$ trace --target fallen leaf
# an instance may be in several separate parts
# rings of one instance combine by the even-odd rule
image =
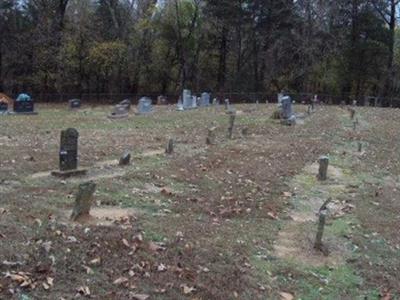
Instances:
[[[96,265],[101,263],[101,259],[102,258],[98,257],[94,259],[89,262],[90,265]]]
[[[294,298],[295,297],[291,294],[286,292],[280,292],[281,300],[293,300]]]
[[[45,290],[49,290],[50,288],[50,287],[47,283],[43,282],[42,285]]]
[[[153,252],[160,252],[165,250],[165,248],[151,241],[148,244],[149,250]]]
[[[78,294],[85,296],[90,296],[91,293],[89,287],[87,286],[82,286],[77,289]]]
[[[160,272],[164,272],[168,269],[167,268],[164,264],[161,264],[157,266],[157,271]]]
[[[190,287],[186,285],[184,285],[182,286],[183,290],[183,292],[186,296],[187,295],[192,293],[196,290],[195,287]]]
[[[47,277],[46,279],[47,283],[49,286],[53,286],[54,280],[55,279],[51,277]]]
[[[123,239],[122,242],[126,247],[130,248],[131,247],[129,243],[126,239]]]
[[[277,214],[272,212],[268,212],[267,214],[271,219],[276,220],[278,219]]]
[[[149,298],[149,295],[143,294],[136,294],[130,293],[130,297],[131,295],[132,299],[137,300],[145,300]]]
[[[124,283],[128,282],[128,278],[124,277],[121,277],[117,279],[112,283],[115,285],[120,285]]]

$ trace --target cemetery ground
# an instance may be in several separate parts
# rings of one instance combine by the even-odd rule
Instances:
[[[145,116],[130,115],[128,119],[108,120],[109,106],[84,106],[78,111],[67,110],[64,105],[39,105],[36,116],[0,116],[0,299],[71,299],[75,297],[99,299],[400,299],[400,209],[399,164],[400,142],[398,130],[399,109],[356,108],[357,125],[355,131],[347,108],[318,106],[317,111],[296,126],[284,126],[271,118],[275,105],[238,105],[233,139],[227,139],[228,116],[222,109],[206,108],[177,113],[172,107],[156,107],[153,114]],[[62,180],[49,175],[50,171],[57,169],[60,131],[73,126],[79,131],[79,165],[89,170],[86,176]],[[78,185],[92,179],[97,185],[92,213],[94,217],[83,224],[73,223],[69,219]],[[331,196],[323,242],[329,251],[328,257],[313,248],[319,207]],[[329,155],[330,161],[327,182],[318,182],[316,162],[321,155]],[[118,166],[118,159],[126,149],[132,152],[132,165],[123,167]],[[216,145],[206,145],[207,128],[216,126]],[[167,155],[163,152],[170,136],[175,140],[174,153]],[[306,106],[296,105],[295,112],[306,112]],[[358,142],[362,142],[362,150],[358,152]],[[248,134],[241,134],[246,126]]]

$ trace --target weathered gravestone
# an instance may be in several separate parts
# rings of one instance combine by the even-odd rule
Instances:
[[[120,156],[119,165],[121,166],[125,166],[130,164],[131,156],[131,155],[129,151],[125,151],[121,157]]]
[[[171,137],[168,141],[165,152],[167,154],[172,154],[174,151],[174,141]]]
[[[182,98],[183,100],[183,107],[186,111],[186,109],[191,109],[193,106],[191,92],[190,90],[185,90],[187,89],[183,90]]]
[[[210,94],[205,92],[201,94],[201,98],[200,105],[202,107],[209,106],[210,104]]]
[[[231,139],[233,138],[233,134],[235,121],[236,117],[236,112],[234,111],[230,111],[229,114],[229,121],[228,134],[228,138]]]
[[[76,109],[81,107],[81,103],[80,99],[72,99],[68,101],[69,105],[69,108],[72,109]]]
[[[31,97],[27,94],[21,93],[17,98],[15,102],[14,100],[14,112],[18,114],[36,114],[34,111],[34,103]]]
[[[280,92],[282,93],[278,93],[277,97],[277,101],[279,105],[281,103],[284,96],[284,93]]]
[[[323,181],[327,180],[327,175],[329,163],[329,159],[327,156],[323,156],[319,158],[319,169],[318,174],[317,176],[318,180]]]
[[[125,118],[129,116],[129,113],[126,106],[118,104],[119,105],[114,106],[114,108],[113,112],[109,115],[108,114],[108,118],[113,119],[120,119]]]
[[[63,177],[67,177],[86,174],[87,171],[83,169],[78,169],[78,142],[79,134],[77,130],[73,128],[66,129],[61,132],[60,148],[59,155],[59,171],[53,171],[52,174],[54,176]]]
[[[215,145],[216,143],[216,131],[217,127],[210,127],[212,128],[208,128],[208,134],[206,140],[206,144],[209,145]]]
[[[225,102],[225,108],[228,112],[230,109],[230,100],[229,99],[225,99],[224,104]]]
[[[129,111],[131,107],[131,101],[128,99],[126,99],[122,101],[119,103],[119,105],[124,106],[127,111]]]
[[[184,111],[184,106],[181,98],[179,98],[177,105],[177,111]]]
[[[74,207],[71,216],[71,220],[74,221],[86,221],[90,216],[90,212],[91,206],[93,202],[93,195],[95,191],[96,187],[95,183],[91,181],[92,182],[87,182],[79,185],[79,189],[76,198]]]
[[[168,103],[168,101],[166,97],[162,95],[161,95],[157,97],[157,105],[167,105]]]
[[[142,97],[139,101],[138,106],[138,110],[137,112],[139,115],[144,114],[148,114],[152,112],[152,101],[150,98],[146,97]]]
[[[324,231],[325,224],[326,222],[327,208],[328,204],[332,201],[332,198],[328,198],[323,204],[319,210],[319,217],[318,228],[315,241],[314,244],[314,248],[317,250],[322,252],[325,256],[329,256],[329,251],[327,247],[323,244],[322,239]]]
[[[288,125],[295,125],[296,121],[296,117],[293,112],[292,107],[292,100],[290,96],[284,96],[281,100],[281,111],[282,123]]]
[[[195,109],[196,109],[198,105],[197,106],[197,102],[198,98],[196,96],[192,96],[192,107],[190,108]]]

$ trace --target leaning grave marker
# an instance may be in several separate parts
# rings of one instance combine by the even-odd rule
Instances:
[[[108,116],[109,119],[118,119],[127,118],[129,114],[126,106],[118,104],[119,105],[114,106],[114,108],[113,112],[109,115]]]

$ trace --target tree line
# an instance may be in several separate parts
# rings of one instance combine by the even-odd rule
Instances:
[[[184,87],[197,91],[274,93],[281,90],[338,95],[351,95],[358,99],[368,94],[383,97],[395,97],[400,91],[399,69],[400,57],[397,26],[398,0],[159,0],[1,0],[0,5],[0,91],[13,94],[23,91],[39,94],[62,93],[141,93],[178,94]]]

